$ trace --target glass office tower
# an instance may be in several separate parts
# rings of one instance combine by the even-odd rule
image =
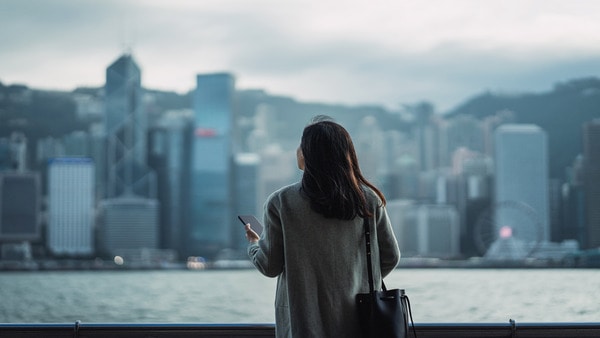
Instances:
[[[498,127],[495,133],[495,166],[496,170],[495,215],[496,233],[508,233],[525,243],[549,241],[549,196],[548,187],[549,179],[547,133],[536,125],[524,124],[507,124]]]
[[[234,104],[235,84],[234,76],[227,73],[215,73],[197,75],[197,87],[194,94],[195,125],[192,158],[192,226],[190,240],[190,248],[194,254],[210,257],[214,257],[220,250],[231,247],[231,228],[236,215],[232,215],[231,183],[232,179],[232,131]]]
[[[48,180],[48,220],[47,239],[48,247],[54,254],[63,255],[91,255],[94,251],[94,173],[95,165],[90,158],[56,158],[49,161]]]
[[[106,148],[106,199],[99,202],[99,214],[101,221],[99,245],[103,254],[112,254],[124,249],[156,249],[158,245],[158,203],[156,199],[156,182],[155,173],[147,166],[147,113],[142,104],[141,71],[131,55],[125,53],[109,66],[106,71],[105,98],[105,131],[107,139]]]
[[[158,198],[160,205],[160,248],[176,250],[180,257],[185,258],[188,254],[186,244],[189,232],[190,218],[190,190],[191,150],[193,115],[191,110],[174,110],[166,112],[151,130],[149,140],[149,163],[157,175]]]
[[[584,248],[600,248],[600,183],[600,145],[600,119],[596,119],[584,124],[583,129],[583,173],[584,189],[586,221],[584,238],[587,240],[583,243]]]
[[[142,91],[141,82],[141,71],[131,55],[125,54],[120,57],[106,69],[105,100],[106,107],[105,124],[105,130],[107,138],[107,197],[111,198],[125,194],[134,194],[147,197],[152,190],[148,178],[149,171],[146,165],[147,141],[147,116],[141,104]]]

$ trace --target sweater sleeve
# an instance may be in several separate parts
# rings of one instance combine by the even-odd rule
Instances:
[[[378,242],[382,277],[386,276],[395,269],[400,259],[400,250],[389,219],[386,208],[383,205],[377,208],[376,218],[377,222],[376,225]]]
[[[273,197],[268,199],[265,204],[264,221],[264,230],[258,242],[249,244],[248,249],[248,254],[254,266],[264,275],[268,277],[276,277],[283,271],[284,265],[283,238],[281,219],[279,215],[279,209]]]

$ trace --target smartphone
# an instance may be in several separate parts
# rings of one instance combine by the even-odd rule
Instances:
[[[249,223],[250,224],[252,229],[260,236],[262,234],[263,228],[263,227],[259,220],[253,215],[239,215],[238,218],[244,225]]]

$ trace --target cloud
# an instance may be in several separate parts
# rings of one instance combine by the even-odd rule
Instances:
[[[129,47],[143,70],[142,80],[146,87],[184,92],[194,87],[195,73],[229,71],[236,74],[240,88],[256,87],[306,100],[345,103],[378,103],[393,107],[403,103],[429,99],[443,110],[478,92],[487,89],[525,90],[546,87],[570,77],[599,74],[595,60],[600,56],[600,23],[595,16],[600,10],[600,2],[589,1],[489,0],[368,1],[364,0],[329,1],[293,0],[282,1],[264,0],[141,1],[127,0],[80,1],[70,0],[39,1],[5,0],[0,4],[0,44],[0,80],[59,89],[71,89],[78,85],[103,85],[105,68]]]

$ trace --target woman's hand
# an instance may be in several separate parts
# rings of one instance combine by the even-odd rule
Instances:
[[[249,223],[245,225],[246,235],[246,237],[249,243],[254,243],[258,242],[259,238],[260,238],[258,234],[252,229]]]

